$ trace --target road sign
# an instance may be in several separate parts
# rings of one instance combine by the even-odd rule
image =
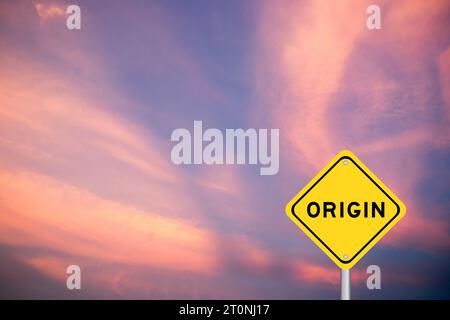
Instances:
[[[350,269],[403,217],[407,208],[351,151],[341,151],[286,205],[286,212],[290,219],[296,223],[341,269]]]

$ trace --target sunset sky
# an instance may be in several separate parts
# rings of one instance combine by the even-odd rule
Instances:
[[[231,299],[335,299],[339,297],[339,269],[284,213],[285,204],[341,149],[350,149],[406,204],[406,216],[352,269],[352,296],[356,299],[450,299],[450,4],[449,0],[343,1],[310,0],[142,1],[22,1],[0,0],[0,298]],[[201,120],[206,128],[280,128],[280,171],[274,176],[261,176],[257,165],[175,166],[171,161],[171,132],[178,127],[192,130],[194,120]],[[82,291],[66,289],[66,268],[73,263],[82,269]],[[66,6],[78,3],[82,13],[82,30],[66,29]],[[366,268],[373,263],[381,267],[382,290],[366,289]],[[368,30],[366,9],[371,3],[381,6],[382,30]]]

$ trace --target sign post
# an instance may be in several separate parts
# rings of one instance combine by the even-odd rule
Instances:
[[[352,152],[345,150],[335,156],[286,206],[286,214],[319,247],[341,270],[341,299],[346,300],[350,299],[350,270],[391,228],[405,215],[406,207]]]
[[[351,269],[346,269],[348,270],[342,269],[341,270],[341,300],[350,300],[351,298]]]

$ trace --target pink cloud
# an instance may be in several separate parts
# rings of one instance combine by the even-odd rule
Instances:
[[[447,121],[450,122],[450,46],[448,46],[445,51],[441,54],[439,58],[439,62],[441,81],[441,91],[443,94],[443,99],[445,104],[447,108]],[[447,131],[447,139],[450,139],[450,133]]]
[[[406,131],[384,138],[380,138],[376,140],[357,147],[358,153],[367,156],[373,156],[376,154],[381,154],[392,153],[399,149],[417,148],[418,147],[433,144],[439,145],[441,144],[445,145],[448,144],[448,138],[444,136],[439,136],[432,132],[432,130],[425,128],[416,128]]]
[[[333,134],[330,130],[330,120],[328,116],[333,95],[338,90],[347,60],[365,27],[364,23],[354,12],[365,12],[364,4],[359,1],[353,2],[350,9],[349,3],[315,1],[306,3],[286,1],[281,4],[277,3],[267,4],[262,18],[261,39],[267,51],[257,68],[259,77],[267,79],[269,73],[271,80],[266,83],[258,79],[262,91],[270,93],[273,122],[277,127],[281,127],[284,135],[287,139],[287,148],[281,152],[289,153],[288,159],[292,159],[291,165],[298,169],[318,168],[323,164],[315,159],[330,159],[336,150],[332,138]]]
[[[340,278],[339,269],[337,268],[326,267],[319,265],[312,264],[306,263],[303,261],[295,264],[294,269],[294,275],[298,280],[303,281],[309,283],[322,283],[331,285],[335,285],[339,284]]]
[[[81,256],[85,256],[103,260],[144,265],[168,269],[207,273],[213,273],[217,268],[214,251],[214,238],[211,233],[180,219],[169,219],[151,212],[145,212],[100,198],[88,192],[66,185],[48,177],[31,173],[2,173],[0,177],[2,188],[1,192],[2,220],[0,224],[1,231],[0,242],[12,245],[37,245]]]
[[[48,21],[60,19],[66,17],[65,8],[60,5],[54,4],[50,4],[38,2],[34,2],[33,4],[36,11],[40,19],[41,24],[42,23],[47,23]]]
[[[45,167],[57,169],[63,180],[81,184],[85,188],[113,197],[122,196],[149,200],[146,209],[162,212],[167,215],[179,215],[179,210],[172,205],[172,198],[175,193],[185,209],[198,218],[200,212],[196,203],[185,191],[187,187],[180,170],[168,161],[167,156],[170,152],[168,144],[156,137],[152,132],[112,111],[108,105],[119,102],[126,108],[131,104],[128,100],[107,86],[107,80],[101,81],[103,95],[101,100],[93,92],[92,87],[84,85],[83,79],[75,80],[69,75],[55,71],[29,57],[23,56],[18,60],[11,51],[1,52],[3,76],[0,78],[2,103],[0,110],[0,142],[3,152],[2,163],[18,167],[23,166],[29,170]],[[92,72],[100,78],[102,73],[101,68]],[[17,165],[17,159],[21,160],[21,165]]]
[[[395,231],[388,234],[381,243],[394,246],[407,247],[412,249],[430,251],[443,250],[445,251],[450,249],[450,238],[449,227],[447,223],[435,221],[415,215],[414,211],[395,227]]]
[[[2,51],[1,65],[3,72],[0,78],[2,103],[0,110],[0,140],[2,156],[0,168],[1,243],[11,245],[36,246],[42,249],[50,249],[78,256],[81,261],[86,257],[106,262],[148,266],[159,269],[206,274],[214,274],[218,269],[215,246],[215,234],[199,226],[201,213],[198,204],[190,197],[181,172],[166,159],[170,151],[153,133],[111,111],[107,104],[123,100],[125,106],[130,103],[111,89],[105,89],[102,99],[97,99],[93,92],[68,75],[54,71],[30,57],[24,56],[17,60],[13,51]],[[25,259],[31,266],[59,276],[62,264],[56,257],[30,257]],[[102,76],[101,68],[92,71],[95,76]],[[54,172],[51,176],[42,172],[42,167]],[[177,198],[177,206],[172,205],[175,194]],[[135,198],[142,203],[136,206]]]
[[[267,111],[271,116],[273,126],[280,127],[287,142],[281,151],[290,171],[299,171],[311,177],[338,151],[349,148],[363,159],[369,159],[375,166],[371,169],[406,203],[408,210],[405,220],[388,235],[390,244],[405,247],[413,244],[423,250],[448,248],[448,224],[427,221],[420,210],[411,210],[412,206],[419,208],[415,192],[423,177],[427,174],[423,158],[416,156],[422,148],[447,149],[450,145],[450,134],[448,123],[448,110],[429,104],[434,94],[428,90],[434,86],[436,76],[440,81],[442,94],[448,107],[447,91],[448,48],[441,52],[442,43],[448,39],[447,1],[399,1],[394,3],[381,1],[383,30],[371,32],[365,27],[367,6],[372,3],[368,1],[351,1],[343,3],[285,1],[276,5],[265,4],[261,21],[261,43],[255,64],[257,83],[262,95],[267,98]],[[406,94],[412,105],[396,97],[393,93]],[[440,73],[436,75],[429,70],[433,62],[438,65]],[[444,115],[442,122],[431,121],[436,113]],[[357,102],[349,105],[344,97],[354,97]],[[426,233],[433,233],[429,238]]]
[[[300,261],[293,263],[293,277],[302,283],[305,283],[310,285],[321,284],[325,284],[338,289],[340,285],[340,269],[334,266],[324,266],[303,261]],[[426,281],[410,274],[396,271],[382,269],[382,283],[386,283],[392,286],[395,284],[401,284],[416,287],[420,287],[424,285]],[[351,279],[353,287],[361,287],[365,288],[367,280],[370,275],[366,272],[365,265],[358,264],[356,267],[351,270]]]
[[[432,78],[423,62],[438,45],[440,40],[446,38],[445,15],[446,1],[412,1],[391,3],[381,2],[384,29],[377,33],[368,31],[365,25],[366,19],[365,8],[372,2],[356,1],[334,3],[285,1],[276,5],[267,4],[263,11],[261,30],[262,51],[261,60],[256,60],[257,82],[263,95],[267,96],[274,125],[280,126],[288,141],[283,152],[293,168],[311,171],[317,170],[340,149],[354,147],[344,144],[352,136],[357,137],[367,133],[370,124],[377,123],[381,117],[399,113],[406,115],[416,111],[420,115],[430,112],[427,104],[428,86],[432,84]],[[392,104],[386,104],[387,94],[404,86],[403,82],[392,77],[375,61],[365,59],[363,54],[353,55],[361,48],[369,49],[381,58],[387,51],[401,74],[421,84],[414,87],[414,97],[423,103],[416,103],[420,109],[412,110],[410,106],[395,104],[395,113]],[[449,130],[430,131],[430,125],[406,130],[395,137],[386,136],[372,141],[365,139],[366,146],[355,147],[389,150],[406,141],[406,146],[428,143],[449,145]],[[354,93],[366,90],[370,105],[365,106],[362,112],[349,113],[345,108],[336,109],[335,100],[340,92]],[[441,74],[446,72],[445,54],[441,54]],[[350,65],[360,66],[348,75]],[[343,119],[347,122],[340,127],[335,124]],[[416,27],[408,28],[413,22]],[[405,139],[413,133],[412,138]],[[352,83],[347,79],[355,79]]]
[[[180,169],[170,163],[168,146],[150,131],[112,111],[107,104],[121,102],[125,109],[131,102],[107,86],[108,73],[103,73],[102,66],[92,69],[94,65],[86,64],[83,55],[73,56],[67,61],[86,70],[99,82],[103,95],[99,100],[92,88],[84,83],[84,71],[79,79],[51,69],[33,58],[13,51],[6,50],[1,53],[3,75],[0,79],[2,103],[0,110],[0,143],[2,147],[2,160],[0,164],[0,204],[2,211],[0,243],[13,246],[36,246],[35,254],[22,257],[27,264],[59,280],[65,277],[65,265],[79,262],[84,263],[89,259],[108,266],[103,274],[96,274],[92,279],[101,288],[109,288],[120,295],[126,290],[152,291],[153,284],[139,286],[138,280],[110,265],[115,263],[133,266],[142,266],[167,272],[214,275],[220,270],[217,248],[217,234],[203,226],[205,212],[189,192],[188,181]],[[193,182],[206,192],[220,199],[224,195],[234,199],[241,193],[240,179],[229,167],[228,170],[208,170]],[[238,244],[246,265],[264,267],[268,255],[247,239],[242,239]],[[70,255],[71,259],[40,253],[48,249]],[[166,291],[175,292],[174,284],[168,281]],[[42,168],[51,168],[52,176],[42,172]],[[63,50],[55,53],[68,59]],[[198,288],[200,294],[206,290]]]
[[[34,257],[24,261],[34,268],[53,278],[58,279],[61,283],[65,283],[67,277],[66,270],[69,265],[72,265],[68,259],[64,259],[53,257],[44,256],[46,257]]]
[[[223,235],[209,228],[209,215],[233,222],[233,226],[245,228],[260,218],[251,205],[255,199],[248,195],[248,185],[233,167],[206,167],[192,179],[170,163],[168,145],[150,130],[123,116],[111,105],[120,105],[127,111],[136,102],[121,94],[113,82],[114,70],[103,57],[96,55],[96,42],[91,33],[84,35],[91,47],[68,38],[63,47],[59,38],[39,33],[39,41],[45,53],[57,58],[62,65],[75,72],[53,68],[30,54],[4,48],[0,54],[0,101],[0,208],[0,243],[15,246],[35,246],[69,254],[84,262],[91,259],[96,263],[107,265],[106,270],[95,275],[96,283],[122,295],[128,290],[157,291],[163,295],[171,292],[190,293],[196,297],[218,295],[205,287],[181,288],[169,281],[162,284],[142,283],[136,276],[110,265],[119,264],[165,271],[180,275],[216,276],[225,270],[221,259],[232,257],[239,266],[254,271],[256,276],[270,275],[274,268],[282,266],[288,270],[286,276],[312,285],[318,283],[334,285],[340,280],[338,270],[317,264],[281,258],[249,237],[235,234]],[[389,105],[382,104],[388,91],[398,89],[401,83],[370,67],[368,82],[345,83],[347,66],[354,62],[352,54],[369,38],[365,25],[365,3],[358,1],[344,3],[310,2],[291,2],[264,4],[260,46],[265,50],[257,60],[257,87],[271,106],[266,110],[272,125],[280,128],[287,141],[282,152],[290,160],[286,172],[299,171],[312,174],[332,156],[350,135],[367,133],[367,126],[378,114],[389,112]],[[443,1],[414,3],[412,10],[403,9],[405,5],[392,4],[384,23],[400,32],[384,33],[382,38],[389,42],[396,65],[407,76],[431,84],[422,67],[414,61],[427,57],[426,47],[435,45],[429,34],[443,32],[429,26],[442,9]],[[130,47],[136,54],[135,62],[147,71],[164,73],[171,67],[190,78],[186,91],[214,101],[226,101],[227,97],[211,83],[200,67],[202,63],[183,49],[170,26],[170,16],[157,14],[159,21],[148,23],[160,34],[160,45],[169,56],[159,57],[163,62],[147,61],[146,50]],[[353,145],[359,155],[384,160],[400,149],[406,155],[420,146],[449,147],[449,130],[432,130],[426,124],[366,141],[363,145]],[[449,245],[447,225],[427,221],[413,209],[407,216],[383,242],[389,245],[419,248],[425,250],[447,250]],[[350,115],[344,129],[335,126],[335,96],[342,90],[357,91],[374,88],[373,103],[362,115]],[[382,166],[375,170],[393,183],[386,183],[402,197],[411,199],[424,166],[419,160],[405,161],[398,157],[405,179],[398,179],[398,166]],[[23,258],[31,266],[60,280],[70,259],[42,254],[37,253]],[[59,5],[34,3],[42,24],[66,16]],[[439,57],[441,87],[448,106],[448,48]],[[419,41],[413,41],[417,30],[403,28],[409,21],[419,21]],[[419,112],[427,113],[425,94],[422,90],[418,94],[422,102]],[[220,209],[213,213],[204,209],[204,200]],[[163,114],[167,127],[180,120]],[[136,12],[126,9],[124,13],[134,20]],[[355,271],[354,278],[362,280],[366,275]],[[204,199],[199,200],[192,190],[200,191]],[[403,105],[403,113],[412,112]]]

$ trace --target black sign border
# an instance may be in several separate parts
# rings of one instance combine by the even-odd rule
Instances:
[[[398,203],[378,185],[378,183],[371,178],[351,157],[347,156],[342,156],[302,195],[291,207],[291,212],[304,227],[311,232],[317,240],[333,254],[340,262],[344,264],[348,264],[352,262],[374,239],[394,220],[395,220],[400,213],[400,207]],[[387,222],[385,226],[378,231],[353,257],[348,260],[343,260],[321,239],[305,224],[295,212],[295,206],[316,186],[334,167],[344,159],[347,159],[354,163],[359,170],[367,177],[394,203],[397,208],[396,214]]]

